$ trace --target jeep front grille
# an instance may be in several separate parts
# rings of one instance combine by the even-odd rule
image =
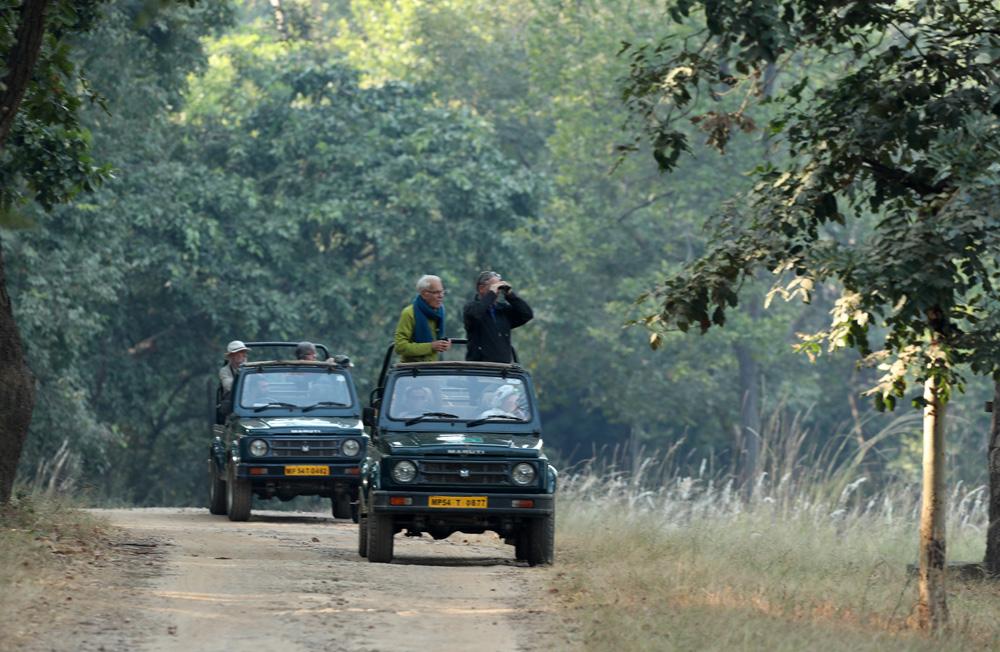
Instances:
[[[509,464],[505,462],[469,461],[419,461],[419,478],[424,483],[431,484],[484,485],[507,486],[511,485],[509,477]]]
[[[270,444],[272,457],[286,457],[290,458],[303,457],[333,457],[340,456],[340,448],[341,444],[340,440],[324,439],[271,439]]]

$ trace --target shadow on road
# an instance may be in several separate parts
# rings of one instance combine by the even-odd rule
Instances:
[[[474,567],[497,566],[527,566],[526,562],[521,562],[508,558],[484,557],[463,557],[421,556],[394,556],[392,563],[402,565],[440,566],[451,567]]]
[[[269,523],[278,524],[295,524],[328,525],[343,524],[354,525],[350,519],[335,519],[331,517],[318,515],[313,516],[297,514],[281,515],[266,514],[265,515],[254,513],[251,517],[249,522]]]

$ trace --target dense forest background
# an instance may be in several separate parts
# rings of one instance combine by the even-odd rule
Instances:
[[[810,304],[775,300],[763,307],[772,279],[760,278],[725,326],[699,337],[676,333],[650,346],[650,333],[624,324],[654,309],[635,298],[706,250],[706,217],[749,185],[748,172],[775,154],[757,130],[734,138],[721,158],[708,147],[694,153],[701,161],[666,176],[628,130],[620,90],[630,62],[617,54],[625,43],[657,42],[671,26],[660,3],[454,0],[256,1],[169,6],[152,15],[142,0],[108,3],[73,51],[94,91],[102,97],[84,110],[96,161],[110,166],[110,176],[98,189],[48,211],[30,207],[5,218],[4,245],[10,293],[39,393],[19,481],[73,492],[101,502],[184,505],[204,503],[210,393],[226,341],[312,339],[351,356],[362,395],[368,394],[401,307],[412,298],[415,278],[433,272],[445,279],[451,334],[460,335],[460,311],[479,269],[500,270],[532,305],[537,318],[514,335],[521,360],[534,373],[542,404],[547,448],[565,468],[596,457],[627,471],[649,456],[723,477],[747,478],[768,471],[766,454],[748,468],[743,450],[758,435],[764,447],[796,441],[803,467],[812,459],[859,458],[873,485],[893,479],[918,482],[920,416],[905,403],[894,413],[876,413],[862,394],[881,374],[846,353],[811,360],[793,350],[798,334],[825,328],[839,288],[818,287]],[[984,480],[990,381],[976,380],[952,401],[948,452],[951,477],[973,484]],[[772,83],[821,85],[834,61],[818,60],[776,73]],[[865,239],[864,219],[844,230],[837,238]]]

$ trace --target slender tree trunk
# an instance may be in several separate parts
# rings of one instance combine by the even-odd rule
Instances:
[[[986,551],[984,563],[988,572],[993,575],[1000,575],[1000,381],[994,385],[994,396],[992,405],[991,424],[988,449],[989,482],[990,488],[989,517],[989,525],[986,537]]]
[[[19,24],[16,30],[14,43],[5,62],[8,72],[0,85],[0,151],[4,149],[4,144],[13,126],[17,112],[36,65],[45,33],[45,14],[49,0],[25,0],[20,8]]]
[[[0,243],[0,504],[7,502],[11,495],[17,468],[30,423],[35,397],[34,378],[25,361],[19,332],[13,314],[11,301],[6,289],[2,243]]]
[[[930,378],[925,382],[924,391],[925,406],[923,420],[923,484],[920,528],[918,625],[925,631],[934,632],[946,625],[948,620],[945,587],[945,569],[946,551],[945,522],[944,441],[945,407],[941,398],[945,388],[938,386],[935,378]]]
[[[749,499],[752,495],[760,470],[761,430],[761,374],[759,362],[754,356],[754,344],[752,338],[732,344],[738,364],[738,375],[741,405],[740,414],[740,432],[739,440],[742,445],[740,451],[742,461],[739,478],[742,483],[745,498]],[[754,329],[761,316],[762,301],[755,293],[747,303],[747,313]]]
[[[740,435],[742,464],[740,468],[740,479],[743,486],[745,497],[750,498],[758,473],[760,450],[760,400],[759,365],[748,345],[738,342],[734,348],[738,363],[739,382],[741,402],[740,419]]]

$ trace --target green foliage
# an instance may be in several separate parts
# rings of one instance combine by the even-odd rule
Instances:
[[[690,106],[713,117],[682,129],[690,142],[708,137],[726,148],[725,158],[691,147],[700,162],[663,177],[648,157],[617,158],[626,112],[615,90],[631,61],[614,55],[623,37],[636,44],[650,40],[665,16],[659,2],[564,3],[528,0],[500,4],[476,0],[317,3],[287,0],[280,32],[270,2],[201,3],[150,13],[158,1],[111,4],[72,44],[73,59],[106,104],[82,103],[79,124],[91,133],[91,156],[114,171],[104,186],[50,211],[21,209],[37,227],[3,234],[12,296],[41,392],[22,469],[22,480],[46,484],[64,441],[71,453],[58,472],[98,498],[148,504],[201,504],[209,402],[222,349],[229,339],[314,339],[352,357],[363,397],[368,392],[399,313],[420,273],[444,276],[451,334],[462,335],[458,314],[479,268],[499,268],[532,304],[537,318],[513,335],[520,355],[536,376],[545,415],[546,446],[571,464],[604,448],[675,448],[681,461],[708,459],[726,473],[744,390],[739,359],[756,363],[764,414],[799,413],[822,440],[847,427],[860,438],[877,436],[883,424],[868,414],[849,415],[854,395],[878,379],[843,357],[809,361],[790,352],[797,332],[821,330],[840,289],[806,276],[786,294],[809,292],[812,307],[780,302],[761,313],[769,282],[762,273],[744,284],[743,306],[723,313],[728,327],[695,340],[657,329],[659,352],[649,355],[649,333],[622,327],[623,316],[643,317],[632,298],[713,247],[705,217],[735,193],[753,189],[747,170],[777,168],[786,153],[725,118],[744,102],[738,94],[697,96]],[[824,224],[823,233],[839,242],[869,236],[867,219]],[[777,103],[744,107],[745,119],[782,135]],[[744,207],[731,206],[732,225],[715,239],[739,253]],[[804,99],[825,85],[831,69],[811,64]],[[879,439],[878,453],[892,458],[901,436]],[[841,332],[850,334],[850,305],[841,305]],[[689,25],[677,30],[679,40],[697,32]],[[869,321],[868,338],[882,331]]]
[[[31,199],[48,208],[68,199],[81,190],[89,190],[109,173],[107,168],[99,166],[90,155],[91,133],[78,122],[82,105],[99,101],[80,74],[72,55],[70,41],[75,35],[86,32],[93,26],[104,0],[91,0],[84,2],[52,1],[46,13],[46,32],[36,66],[15,118],[15,124],[5,143],[0,144],[0,226],[18,222],[16,209]],[[8,2],[0,5],[0,86],[11,71],[6,67],[8,56],[15,44],[16,31],[20,22],[20,3]]]
[[[536,321],[514,335],[521,353],[541,379],[560,379],[553,383],[539,382],[547,414],[546,441],[569,455],[589,455],[595,447],[635,444],[663,447],[685,437],[691,449],[728,451],[741,404],[734,346],[748,345],[760,366],[768,406],[783,404],[790,410],[805,410],[822,401],[824,426],[833,430],[855,385],[836,386],[835,380],[851,374],[849,361],[810,366],[789,351],[787,320],[810,320],[791,306],[756,317],[737,317],[738,329],[696,342],[665,336],[658,356],[649,357],[646,335],[622,328],[623,315],[639,316],[631,300],[660,275],[675,271],[705,248],[704,218],[712,207],[750,184],[744,173],[764,157],[763,147],[738,134],[730,143],[734,155],[700,168],[687,168],[667,183],[652,163],[633,157],[618,161],[614,144],[623,137],[619,126],[626,116],[614,88],[628,70],[628,62],[614,56],[622,39],[638,42],[651,38],[663,14],[660,3],[586,3],[569,6],[554,2],[487,3],[470,0],[427,4],[398,0],[388,16],[375,10],[384,3],[353,2],[352,20],[342,20],[341,43],[349,44],[348,57],[373,81],[399,76],[431,86],[442,104],[466,106],[490,120],[503,147],[549,183],[537,220],[515,234],[532,266],[504,271],[522,285],[536,311]]]
[[[736,305],[739,286],[760,267],[781,275],[789,289],[810,296],[808,287],[834,280],[845,288],[831,327],[806,344],[815,353],[817,341],[854,348],[885,366],[886,374],[873,390],[877,405],[891,407],[905,392],[908,378],[933,374],[960,386],[959,364],[969,361],[977,372],[998,374],[997,338],[981,328],[996,300],[1000,127],[1000,101],[993,75],[998,63],[1000,16],[991,2],[827,3],[799,0],[773,4],[677,2],[670,13],[677,22],[703,21],[708,30],[696,39],[630,48],[631,73],[624,95],[634,117],[642,121],[662,170],[673,170],[689,145],[689,134],[678,124],[691,112],[718,119],[693,103],[700,92],[716,98],[740,92],[744,98],[723,129],[742,124],[749,106],[763,102],[775,112],[767,131],[788,158],[758,167],[754,189],[715,219],[715,239],[708,251],[682,272],[670,276],[651,293],[659,308],[646,322],[656,329],[706,329],[725,322],[727,310]],[[873,214],[875,223],[862,241],[841,238],[838,225]],[[770,94],[763,90],[769,66],[789,77]],[[873,325],[886,334],[878,352],[869,343]],[[816,85],[812,72],[821,65],[829,78]]]
[[[176,68],[160,69],[161,48],[186,47],[216,24],[207,16],[163,19],[184,33],[158,40],[121,15],[110,16],[99,38],[118,43],[121,56],[141,51],[137,62],[102,65],[94,83],[107,84],[120,103],[121,113],[94,116],[102,125],[102,154],[122,167],[122,174],[86,200],[37,218],[46,230],[18,232],[11,245],[18,304],[31,359],[46,397],[24,467],[27,474],[58,447],[68,418],[81,424],[74,443],[78,465],[88,470],[115,469],[105,475],[82,474],[96,495],[150,504],[199,502],[210,398],[225,342],[231,339],[315,339],[351,356],[364,371],[376,368],[400,309],[412,296],[413,281],[431,270],[456,283],[467,283],[472,270],[517,256],[501,235],[533,212],[535,182],[499,152],[486,123],[467,112],[434,106],[425,90],[404,83],[362,88],[357,73],[309,42],[279,44],[266,32],[244,31],[212,40],[206,60],[190,53],[182,60],[196,72],[182,90]],[[53,304],[82,313],[82,319],[46,317]],[[178,90],[190,99],[171,113]],[[454,305],[450,328],[461,333]],[[123,69],[136,77],[122,79],[114,73]],[[62,245],[65,254],[46,255]],[[150,480],[151,463],[159,468]]]

